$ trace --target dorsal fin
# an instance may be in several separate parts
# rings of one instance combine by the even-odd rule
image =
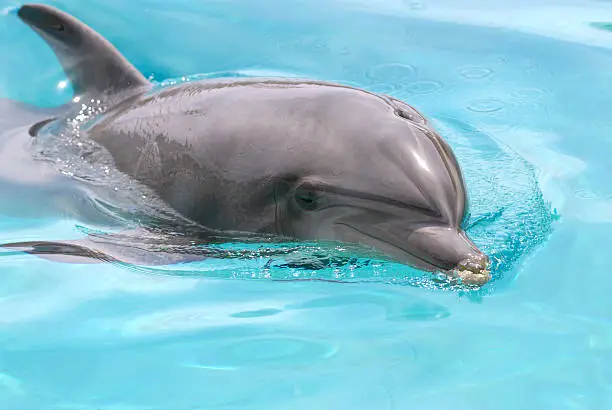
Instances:
[[[74,17],[51,6],[40,4],[25,4],[18,11],[19,18],[29,26],[47,42],[54,52],[62,66],[65,73],[71,82],[76,96],[86,95],[99,96],[118,93],[130,89],[143,87],[150,84],[142,74],[109,42],[105,38],[88,26]]]

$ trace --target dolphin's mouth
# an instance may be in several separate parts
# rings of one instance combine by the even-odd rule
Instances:
[[[356,232],[374,241],[395,249],[406,255],[408,255],[422,263],[425,266],[429,266],[435,268],[431,270],[439,270],[443,271],[447,269],[436,265],[394,244],[385,241],[368,233],[363,231],[348,224],[341,222],[336,222],[333,224],[347,228]],[[398,258],[393,258],[396,260]]]
[[[458,267],[450,271],[453,278],[460,279],[463,284],[481,286],[487,283],[491,278],[490,270],[487,263],[469,258],[459,263]]]
[[[480,259],[469,257],[461,261],[457,266],[450,268],[438,265],[434,262],[430,261],[412,253],[401,247],[383,240],[379,238],[361,230],[343,222],[336,222],[334,224],[347,228],[360,234],[372,240],[373,241],[394,249],[421,263],[426,270],[443,273],[451,280],[460,280],[462,284],[474,286],[481,286],[487,283],[491,278],[490,272],[488,268],[488,263]],[[398,258],[387,254],[386,256],[398,262],[404,263]]]

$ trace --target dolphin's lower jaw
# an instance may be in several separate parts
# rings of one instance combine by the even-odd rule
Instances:
[[[432,265],[452,280],[459,280],[462,284],[474,286],[481,286],[487,283],[491,278],[489,267],[490,263],[489,257],[480,250],[472,241],[465,232],[459,229],[451,228],[430,227],[415,231],[415,243],[424,251],[421,256]]]

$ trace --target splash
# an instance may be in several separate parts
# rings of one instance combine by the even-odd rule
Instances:
[[[469,195],[469,216],[465,223],[466,231],[478,246],[489,255],[492,262],[493,281],[511,282],[518,274],[517,263],[530,254],[548,238],[552,231],[554,221],[558,216],[552,211],[551,204],[546,201],[540,189],[534,167],[523,158],[492,136],[455,118],[441,118],[436,126],[454,149],[463,172]]]

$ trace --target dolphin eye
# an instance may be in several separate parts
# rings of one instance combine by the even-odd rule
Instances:
[[[303,184],[295,189],[295,200],[300,207],[305,210],[311,211],[316,209],[319,205],[320,195],[310,184]]]

